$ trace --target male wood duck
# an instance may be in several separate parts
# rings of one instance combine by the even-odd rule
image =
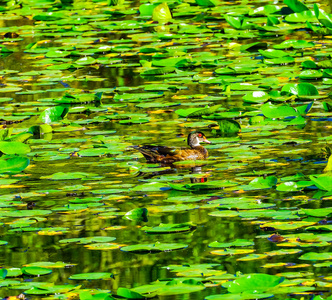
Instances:
[[[207,140],[205,135],[201,132],[191,132],[188,136],[187,142],[191,149],[183,148],[179,148],[164,146],[156,146],[150,145],[138,146],[134,146],[134,148],[141,152],[148,162],[158,162],[168,164],[178,161],[191,160],[202,160],[208,158],[208,151],[204,147],[199,144],[202,142],[211,144],[211,142]]]

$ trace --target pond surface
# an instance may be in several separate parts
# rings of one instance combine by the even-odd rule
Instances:
[[[42,1],[8,1],[1,8],[1,34],[0,138],[1,206],[0,291],[2,297],[24,295],[30,299],[109,298],[117,293],[131,299],[148,297],[166,299],[264,299],[274,295],[274,299],[311,299],[313,294],[328,298],[331,289],[332,229],[330,224],[332,188],[330,172],[321,175],[327,165],[331,135],[331,103],[329,97],[332,85],[331,38],[329,23],[318,22],[312,0],[303,11],[297,1],[288,1],[296,14],[280,1],[173,1],[148,3],[143,1],[77,1],[67,3]],[[148,163],[133,146],[149,144],[186,148],[188,134],[193,131],[203,132],[212,144],[204,144],[210,157],[203,161],[183,161],[173,164]],[[249,274],[278,275],[259,279],[240,290],[233,289],[226,283]],[[320,12],[320,21],[329,17]],[[134,289],[137,295],[121,288]],[[320,5],[328,13],[329,6]]]

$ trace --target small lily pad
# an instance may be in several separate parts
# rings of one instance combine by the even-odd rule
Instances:
[[[171,244],[157,242],[154,244],[141,244],[121,247],[120,251],[128,252],[132,252],[141,254],[148,253],[166,252],[176,250],[184,249],[188,247],[189,246],[185,244],[175,243],[169,243]]]

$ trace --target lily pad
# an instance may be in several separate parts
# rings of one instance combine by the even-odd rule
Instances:
[[[188,247],[189,246],[185,244],[175,243],[166,244],[168,243],[161,243],[157,242],[154,244],[141,244],[121,247],[120,250],[126,252],[132,252],[142,254],[149,253],[153,253],[177,250],[184,249]]]

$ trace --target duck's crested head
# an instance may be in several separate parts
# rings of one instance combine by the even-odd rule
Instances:
[[[210,144],[211,142],[207,140],[206,136],[201,132],[192,132],[188,135],[188,139],[187,141],[188,145],[192,148],[199,146],[201,142],[208,143]]]

